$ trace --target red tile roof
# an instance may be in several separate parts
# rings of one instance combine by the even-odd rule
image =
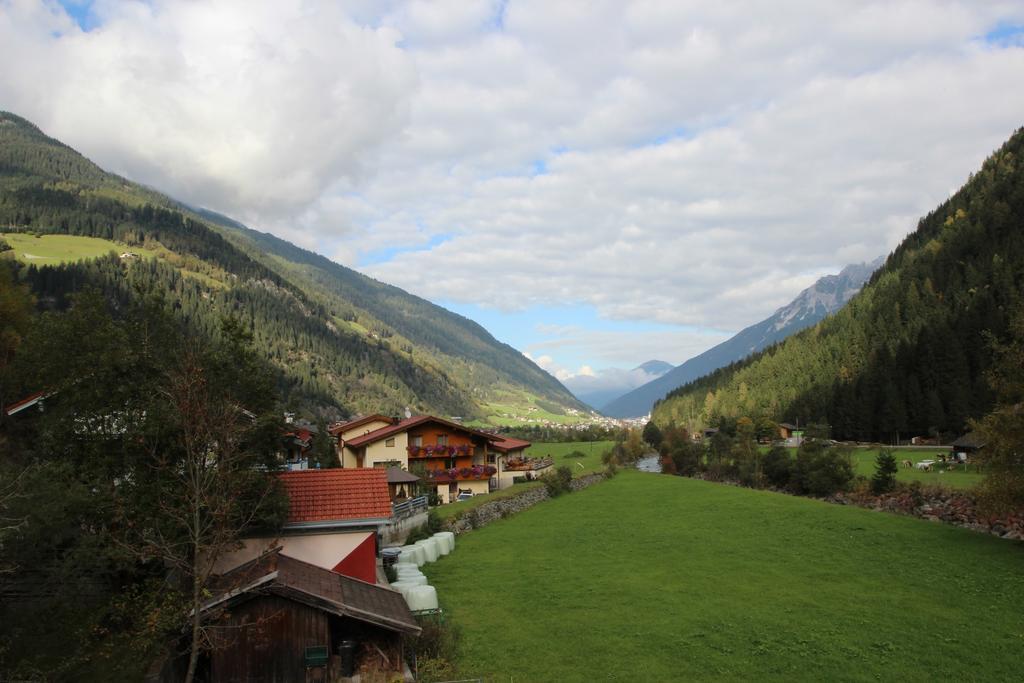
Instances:
[[[287,525],[320,522],[345,522],[359,520],[377,520],[389,518],[392,512],[387,482],[387,474],[384,469],[364,468],[339,469],[305,470],[283,472],[276,475],[283,484],[289,496],[290,504]]]
[[[7,415],[11,416],[24,409],[32,406],[47,397],[43,391],[39,391],[30,395],[23,399],[7,406],[6,411]]]
[[[458,431],[485,438],[492,442],[500,439],[500,437],[463,426],[457,423],[433,416],[427,414],[404,419],[399,422],[346,441],[346,447],[358,448],[408,430],[418,425],[433,422]]]
[[[529,441],[508,437],[499,437],[500,441],[491,444],[491,447],[499,451],[506,453],[510,451],[528,448],[532,445]]]
[[[349,421],[336,423],[330,426],[328,430],[332,435],[337,435],[345,431],[356,428],[362,425],[375,421],[382,421],[392,423],[394,418],[378,414],[369,415],[355,418]]]

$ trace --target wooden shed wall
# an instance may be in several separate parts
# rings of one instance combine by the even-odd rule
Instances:
[[[247,601],[232,608],[223,624],[235,628],[217,629],[223,634],[221,646],[211,653],[212,680],[227,683],[262,681],[269,683],[305,683],[305,648],[313,646],[330,646],[329,637],[328,614],[315,609],[274,595],[265,595]]]

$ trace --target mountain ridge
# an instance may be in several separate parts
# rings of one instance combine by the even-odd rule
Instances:
[[[884,261],[884,257],[879,257],[871,262],[847,265],[838,274],[826,275],[804,290],[788,304],[776,310],[771,316],[742,330],[729,339],[690,359],[654,380],[627,393],[598,408],[600,412],[615,418],[640,417],[649,413],[656,402],[673,390],[731,363],[738,361],[816,323],[843,306],[863,285]]]
[[[556,417],[588,410],[559,383],[509,345],[499,342],[479,324],[390,285],[382,283],[272,235],[253,230],[231,218],[205,209],[198,209],[107,172],[64,143],[47,136],[34,124],[9,112],[0,112],[0,222],[6,232],[92,236],[155,251],[158,259],[127,264],[103,258],[51,266],[25,265],[23,274],[43,300],[66,306],[67,295],[86,286],[96,287],[122,305],[136,295],[131,287],[165,292],[184,321],[202,334],[215,335],[218,315],[241,316],[256,333],[256,343],[277,370],[286,398],[316,413],[401,412],[405,407],[486,422],[490,415],[513,404],[526,412],[539,406]]]
[[[656,407],[652,418],[660,424],[710,424],[724,418],[747,416],[822,424],[837,439],[892,443],[914,435],[951,438],[969,429],[970,421],[990,411],[995,396],[988,376],[998,344],[1020,344],[1013,321],[1024,320],[1024,128],[1020,127],[947,199],[922,218],[855,298],[836,314],[750,357],[672,391]]]

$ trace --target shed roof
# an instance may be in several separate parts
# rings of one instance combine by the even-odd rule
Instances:
[[[979,432],[973,431],[963,435],[953,442],[952,446],[955,448],[979,449],[985,446],[985,441],[982,435]]]
[[[238,602],[263,594],[272,593],[326,612],[363,621],[400,633],[419,634],[420,629],[401,594],[395,590],[343,575],[284,555],[278,550],[244,564],[218,578],[214,584],[213,598],[202,607],[204,612],[229,602]]]
[[[386,469],[388,484],[395,484],[412,483],[420,481],[420,477],[402,469],[399,467],[393,466]]]
[[[532,446],[531,442],[525,440],[508,437],[499,436],[500,441],[492,443],[492,447],[501,452],[506,453],[515,450],[524,449]]]
[[[376,430],[347,441],[346,445],[353,448],[358,448],[409,430],[417,426],[433,422],[453,430],[484,438],[491,442],[501,440],[498,436],[472,429],[451,421],[429,415],[421,415],[404,419],[394,424]]]
[[[389,519],[392,513],[386,472],[382,469],[365,468],[288,471],[277,474],[289,497],[289,512],[286,526],[316,525],[325,526],[333,522],[342,525],[360,521],[379,522]]]
[[[5,409],[8,416],[12,416],[17,413],[23,410],[38,404],[47,397],[46,393],[42,391],[38,391],[14,403],[8,405]]]

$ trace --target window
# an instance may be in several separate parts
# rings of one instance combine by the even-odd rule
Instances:
[[[437,435],[437,445],[442,446],[448,446],[448,436],[444,434]]]
[[[487,462],[490,464],[495,464],[496,460],[496,455],[493,453],[489,453],[487,456]]]
[[[395,438],[387,438],[385,442],[385,446],[388,447],[394,447],[395,445]]]
[[[422,436],[415,435],[410,437],[410,445],[417,447],[422,447]]]

